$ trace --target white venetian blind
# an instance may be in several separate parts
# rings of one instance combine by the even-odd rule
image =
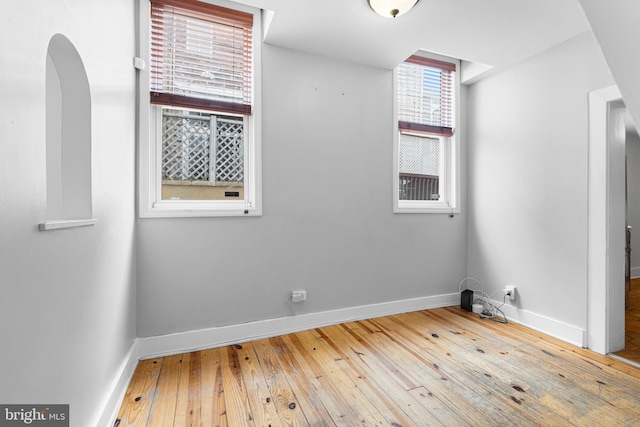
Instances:
[[[253,14],[234,10],[194,0],[151,0],[151,45],[150,84],[151,102],[157,104],[196,108],[214,109],[223,112],[251,114],[252,96],[252,36]]]
[[[454,82],[455,64],[414,55],[398,66],[396,71],[397,85],[397,95],[399,130],[422,132],[446,136],[453,136],[453,122]]]

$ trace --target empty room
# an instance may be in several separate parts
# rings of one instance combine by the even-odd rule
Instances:
[[[0,425],[120,426],[441,425],[640,425],[640,281],[640,253],[633,230],[640,225],[640,139],[633,123],[640,123],[640,52],[640,5],[624,0],[418,0],[1,0],[0,5],[0,296]]]

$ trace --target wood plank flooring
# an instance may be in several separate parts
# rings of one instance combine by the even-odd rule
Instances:
[[[500,324],[454,307],[448,307],[354,322],[219,348],[141,361],[138,365],[118,415],[119,426],[346,426],[542,426],[627,426],[640,425],[640,370],[618,360],[575,347],[515,324]]]
[[[613,353],[619,356],[634,362],[640,364],[640,278],[631,279],[631,285],[629,295],[629,305],[625,311],[625,347],[623,350]]]

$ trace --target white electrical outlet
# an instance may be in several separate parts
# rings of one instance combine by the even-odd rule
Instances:
[[[307,291],[305,290],[296,290],[291,292],[291,301],[295,303],[305,301],[307,298]]]
[[[504,296],[508,294],[510,300],[515,300],[516,298],[517,287],[514,285],[506,285],[503,291]]]

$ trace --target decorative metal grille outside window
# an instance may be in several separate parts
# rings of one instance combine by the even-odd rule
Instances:
[[[440,139],[400,133],[398,158],[399,162],[399,200],[439,200],[440,166]]]
[[[244,126],[242,117],[223,116],[199,112],[163,109],[162,118],[162,175],[164,180],[197,181],[207,181],[214,184],[218,182],[244,182]]]
[[[440,159],[440,142],[438,138],[434,138],[405,134],[400,134],[399,161],[399,171],[402,173],[409,173],[427,175],[439,175]]]

